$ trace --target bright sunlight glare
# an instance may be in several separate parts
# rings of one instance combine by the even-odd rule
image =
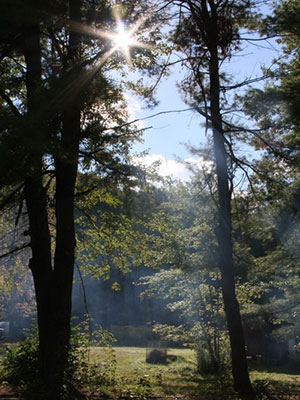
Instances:
[[[146,17],[141,18],[133,25],[129,28],[125,27],[125,23],[122,21],[121,16],[119,12],[119,8],[116,8],[113,13],[116,24],[116,29],[111,31],[105,31],[97,30],[98,36],[106,38],[112,41],[112,48],[106,52],[103,58],[104,63],[114,52],[118,51],[122,52],[127,62],[130,63],[131,61],[130,52],[130,48],[136,47],[137,48],[151,48],[148,44],[136,40],[134,36],[140,27],[145,21]]]
[[[117,31],[113,36],[113,41],[115,45],[117,50],[121,50],[126,58],[127,62],[130,62],[130,47],[136,45],[136,43],[133,38],[132,36],[134,32],[133,30],[125,30],[125,27],[123,21],[119,20],[117,23]]]
[[[117,28],[117,33],[114,39],[115,45],[125,51],[127,51],[130,46],[133,45],[134,45],[134,41],[131,35],[132,35],[132,32],[128,31],[125,30],[124,24],[123,22],[119,22]]]

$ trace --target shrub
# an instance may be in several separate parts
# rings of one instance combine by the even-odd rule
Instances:
[[[86,324],[80,324],[72,329],[70,344],[70,348],[67,368],[65,372],[65,380],[63,388],[62,398],[68,398],[68,391],[77,389],[90,394],[102,394],[107,393],[108,389],[114,382],[116,364],[116,360],[112,345],[114,339],[112,335],[100,327],[90,335]],[[32,333],[26,333],[26,338],[16,346],[7,349],[4,355],[0,369],[2,381],[6,381],[24,394],[30,394],[30,398],[40,399],[42,395],[38,374],[38,338],[37,329]],[[102,356],[101,363],[96,364],[92,361],[91,350],[94,345],[102,346]]]
[[[213,359],[207,350],[207,349],[201,347],[197,347],[196,350],[197,369],[200,374],[214,374],[218,372],[220,367],[220,366],[217,360]]]
[[[38,337],[37,332],[35,329],[33,333],[26,332],[26,338],[16,346],[13,346],[7,349],[4,355],[0,368],[2,379],[2,381],[7,381],[12,385],[17,387],[23,391],[25,387],[31,386],[30,387],[38,385],[37,379],[38,361]]]
[[[69,380],[77,385],[86,393],[90,395],[102,395],[107,393],[115,381],[116,361],[115,353],[111,345],[115,342],[114,336],[110,333],[104,330],[100,326],[89,336],[87,324],[81,324],[74,328],[71,337],[68,370]],[[101,346],[101,362],[94,362],[92,355],[92,348],[96,346]]]

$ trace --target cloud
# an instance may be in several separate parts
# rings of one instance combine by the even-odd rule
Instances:
[[[132,121],[138,118],[137,115],[141,110],[141,106],[139,102],[134,97],[127,93],[125,93],[124,96],[127,108],[128,116],[129,116],[129,120]],[[143,121],[138,121],[135,123],[139,130],[144,128]]]
[[[192,170],[200,170],[200,172],[203,168],[210,169],[211,167],[211,163],[206,161],[201,157],[195,158],[192,157],[184,159],[183,161],[179,161],[174,159],[167,159],[161,154],[149,154],[137,159],[139,163],[146,167],[150,167],[154,163],[158,164],[157,171],[160,175],[164,177],[171,176],[175,179],[180,180],[186,182],[190,180],[193,174]]]

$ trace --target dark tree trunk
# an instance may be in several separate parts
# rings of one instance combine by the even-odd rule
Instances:
[[[30,266],[34,279],[38,316],[39,342],[39,370],[41,382],[47,390],[47,399],[59,399],[67,365],[70,336],[71,306],[75,248],[74,209],[74,196],[77,171],[80,125],[80,108],[76,99],[71,99],[66,105],[62,118],[62,124],[61,137],[58,142],[55,156],[56,194],[55,198],[56,228],[55,252],[53,266],[47,207],[46,191],[43,185],[43,142],[41,129],[33,129],[32,138],[38,144],[28,158],[28,173],[25,184],[25,196],[29,220],[32,255]],[[27,69],[26,80],[28,107],[28,119],[33,121],[38,114],[39,104],[38,92],[41,85],[41,58],[39,24],[25,28],[23,47]],[[70,30],[69,39],[68,66],[73,67],[79,54],[80,38],[79,34]],[[70,0],[70,20],[80,21],[80,8],[81,0]]]
[[[218,245],[218,265],[221,275],[222,292],[225,312],[230,339],[232,360],[232,371],[235,388],[243,395],[253,397],[253,391],[249,377],[240,311],[236,296],[235,289],[233,256],[231,208],[231,194],[229,188],[229,180],[226,149],[220,109],[220,84],[219,61],[219,49],[222,53],[222,62],[226,57],[226,52],[230,50],[234,40],[233,29],[235,14],[235,2],[208,0],[186,0],[180,5],[186,5],[183,9],[187,9],[190,13],[188,17],[187,32],[182,32],[191,35],[191,41],[188,47],[187,59],[191,59],[190,63],[194,82],[199,84],[197,90],[190,86],[194,100],[199,101],[199,91],[202,92],[202,99],[207,109],[208,98],[210,102],[210,113],[213,135],[216,169],[218,192],[218,216],[216,234]],[[208,67],[208,73],[209,89],[207,94],[206,83],[206,74],[200,69]],[[185,21],[185,11],[182,11],[182,20]],[[183,49],[187,45],[183,37]],[[179,45],[181,43],[180,30],[179,31]],[[185,29],[185,23],[182,28]]]
[[[28,177],[25,187],[25,192],[26,202],[29,219],[31,241],[32,257],[29,264],[33,275],[35,289],[37,308],[39,339],[39,356],[40,376],[42,380],[48,376],[46,359],[47,357],[49,342],[48,338],[50,325],[49,316],[51,314],[52,296],[52,291],[51,289],[53,276],[51,262],[51,246],[50,235],[48,227],[48,218],[46,208],[46,203],[45,192],[42,183],[42,175],[35,171],[35,176]]]
[[[51,314],[52,302],[52,280],[51,243],[48,221],[46,192],[43,186],[43,175],[42,150],[37,146],[31,154],[28,154],[27,167],[28,172],[25,181],[25,196],[30,228],[29,231],[31,242],[32,257],[29,264],[33,275],[36,297],[38,321],[39,339],[39,356],[40,376],[42,380],[47,374],[47,364],[46,360],[49,346],[48,336],[49,332],[49,315]],[[27,111],[28,121],[32,123],[30,131],[31,136],[29,139],[31,146],[35,142],[40,142],[41,130],[34,129],[33,122],[38,112],[38,104],[39,98],[38,94],[41,83],[41,60],[40,37],[39,24],[30,26],[26,26],[24,30],[22,47],[24,52],[26,67]]]
[[[75,256],[75,248],[76,244],[74,222],[74,200],[78,161],[80,129],[80,113],[79,94],[73,98],[67,100],[66,107],[62,119],[62,124],[61,139],[55,157],[56,191],[56,202],[55,206],[56,220],[56,243],[53,274],[54,278],[54,290],[55,296],[53,300],[54,307],[53,320],[53,326],[55,330],[55,337],[52,338],[52,352],[49,356],[49,367],[55,369],[58,377],[62,376],[67,364],[70,336],[72,290]],[[70,29],[69,36],[68,59],[68,66],[77,72],[75,66],[78,61],[81,41],[80,34]],[[80,10],[81,0],[70,0],[69,4],[70,8],[69,14],[72,22],[80,22]],[[74,76],[74,84],[76,84],[76,76]]]
[[[236,296],[235,289],[233,257],[232,232],[231,209],[231,194],[229,188],[229,181],[227,160],[220,108],[220,100],[219,63],[217,42],[212,41],[210,49],[209,74],[210,78],[210,92],[211,112],[216,168],[218,191],[218,224],[216,232],[219,253],[218,256],[218,264],[221,274],[222,292],[227,323],[230,337],[232,364],[232,373],[236,390],[242,394],[251,395],[253,391],[249,377],[245,348],[244,337],[239,306]]]

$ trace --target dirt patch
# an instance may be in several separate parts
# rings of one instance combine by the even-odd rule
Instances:
[[[9,385],[5,384],[1,384],[0,387],[0,399],[13,400],[21,400],[20,396],[18,396],[15,392]]]

